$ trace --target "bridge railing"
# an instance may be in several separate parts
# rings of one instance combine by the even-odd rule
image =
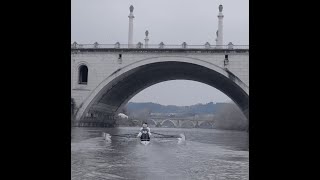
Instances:
[[[185,44],[177,45],[167,44],[169,45],[163,44],[148,44],[147,47],[143,44],[135,44],[131,45],[125,44],[96,44],[98,43],[92,44],[80,44],[74,43],[72,44],[71,45],[71,49],[249,49],[249,45],[191,45]]]

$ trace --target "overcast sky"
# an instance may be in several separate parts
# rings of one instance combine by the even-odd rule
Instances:
[[[208,85],[194,81],[180,80],[172,80],[170,81],[163,82],[152,86],[142,91],[130,100],[133,102],[151,102],[158,103],[164,105],[173,105],[186,106],[201,103],[203,104],[211,102],[231,102],[230,98],[221,92],[214,88]]]
[[[216,33],[218,26],[218,8],[219,4],[223,4],[224,24],[224,44],[231,42],[236,45],[249,45],[249,0],[72,0],[71,38],[71,42],[88,43],[113,44],[117,42],[124,44],[128,44],[128,18],[130,5],[134,5],[134,35],[133,40],[135,44],[139,42],[144,43],[145,31],[149,30],[149,44],[158,44],[162,41],[166,44],[180,44],[185,41],[188,44],[200,45],[206,43],[215,44]],[[161,104],[188,105],[199,103],[206,103],[211,101],[218,102],[223,102],[231,100],[219,91],[209,86],[197,82],[181,81],[171,81],[160,83],[149,88],[136,95],[131,101],[145,102],[148,101],[157,102]]]

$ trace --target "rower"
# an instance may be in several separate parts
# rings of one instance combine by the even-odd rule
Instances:
[[[140,136],[141,141],[150,141],[150,138],[151,134],[150,129],[147,124],[148,123],[143,123],[142,128],[141,126],[140,131],[138,135],[137,134],[138,139]]]

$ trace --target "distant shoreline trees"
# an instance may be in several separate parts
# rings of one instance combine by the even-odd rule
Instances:
[[[150,119],[151,113],[160,115],[164,115],[168,113],[168,112],[173,113],[183,114],[185,116],[193,116],[193,120],[213,120],[213,129],[236,130],[243,131],[247,130],[249,125],[248,121],[242,112],[235,103],[218,103],[214,104],[213,102],[205,104],[199,104],[191,106],[164,106],[159,104],[151,103],[128,103],[120,112],[129,115],[129,121],[133,121],[146,122]],[[125,124],[132,126],[138,122],[133,123],[123,122]],[[161,127],[161,125],[157,123],[154,127]],[[211,111],[207,110],[211,107]],[[183,109],[185,111],[180,111]],[[207,113],[210,112],[210,114]]]

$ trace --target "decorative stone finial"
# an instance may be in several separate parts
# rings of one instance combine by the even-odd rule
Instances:
[[[140,42],[138,42],[136,47],[138,48],[142,48],[143,44]]]
[[[159,48],[164,48],[164,43],[162,41],[159,45]]]
[[[219,5],[219,12],[222,12],[223,8],[223,6],[221,5]]]
[[[206,42],[205,44],[205,48],[210,48],[210,46],[211,46],[209,42]]]
[[[134,8],[132,5],[131,5],[129,9],[130,9],[130,12],[133,12]]]
[[[99,46],[98,42],[95,42],[94,44],[94,48],[98,48],[98,44]]]
[[[148,29],[145,33],[146,36],[148,36],[148,33],[149,35]]]
[[[182,48],[186,48],[187,47],[187,43],[185,42],[182,43]]]

